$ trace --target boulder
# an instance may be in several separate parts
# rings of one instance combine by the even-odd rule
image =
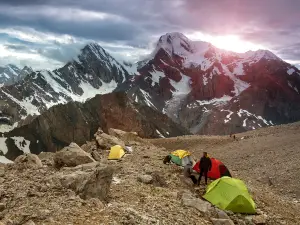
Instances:
[[[252,217],[252,222],[257,225],[262,225],[266,224],[267,218],[267,216],[263,214],[264,215],[257,215]]]
[[[182,194],[182,204],[185,206],[192,207],[196,209],[202,213],[205,214],[211,214],[212,209],[213,209],[210,203],[207,202],[193,196],[191,193],[186,192]]]
[[[96,151],[97,149],[97,142],[94,140],[93,140],[89,142],[86,142],[86,144],[83,144],[81,147],[83,150],[89,153],[93,152],[91,151]]]
[[[26,154],[18,156],[15,160],[15,163],[18,167],[23,168],[39,168],[43,167],[43,165],[41,161],[37,155],[29,153],[26,153]]]
[[[66,171],[80,171],[95,170],[99,165],[100,167],[100,162],[96,161],[89,163],[76,166],[77,167],[65,167],[61,170]]]
[[[54,164],[54,157],[55,153],[51,152],[41,152],[38,156],[40,160],[41,160],[43,164],[49,166],[53,166]]]
[[[4,177],[5,175],[5,168],[1,166],[0,167],[0,177]]]
[[[149,184],[151,184],[153,181],[153,177],[150,175],[139,175],[137,178],[138,181],[142,183]]]
[[[100,148],[106,150],[110,149],[112,146],[119,145],[123,147],[123,148],[125,147],[125,143],[121,140],[116,137],[109,135],[105,133],[100,129],[98,129],[94,136]]]
[[[102,158],[100,154],[95,150],[91,152],[91,156],[92,156],[94,160],[99,161],[101,161]]]
[[[35,223],[31,220],[30,220],[25,223],[23,224],[26,225],[35,225]]]
[[[215,210],[219,219],[230,219],[230,218],[227,214],[227,213],[222,210],[221,210],[217,208]]]
[[[0,203],[0,211],[1,213],[4,209],[5,211],[6,205],[7,204],[1,203]]]
[[[211,218],[211,223],[212,221],[213,225],[234,225],[234,222],[230,219],[221,219]]]
[[[63,187],[71,189],[82,198],[85,199],[97,198],[102,201],[106,201],[110,188],[111,183],[112,181],[113,171],[112,167],[107,166],[105,167],[99,167],[94,170],[90,172],[84,171],[76,171],[70,174],[60,176],[60,180]]]
[[[96,161],[89,155],[89,154],[84,151],[75,143],[71,143],[70,145],[55,153],[54,159],[55,167],[60,168],[64,166],[71,167],[75,167],[75,166],[92,162]]]
[[[135,132],[128,132],[116,129],[110,128],[108,131],[109,135],[116,137],[121,140],[125,142],[125,144],[127,144],[131,141],[135,141],[139,139],[139,137],[137,133]]]

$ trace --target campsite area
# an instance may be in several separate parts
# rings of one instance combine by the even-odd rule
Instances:
[[[300,123],[267,128],[236,135],[237,141],[228,136],[186,136],[174,138],[147,140],[139,138],[138,140],[130,142],[133,153],[125,154],[120,160],[108,160],[109,151],[102,150],[99,161],[100,165],[110,165],[114,170],[108,198],[104,202],[94,198],[84,200],[69,189],[65,189],[57,180],[63,177],[74,178],[74,174],[84,174],[84,167],[90,168],[94,165],[61,168],[59,172],[52,165],[53,155],[43,153],[39,156],[45,166],[38,169],[18,169],[22,164],[17,164],[5,167],[4,181],[1,185],[5,198],[10,203],[6,205],[4,222],[10,221],[14,224],[27,224],[23,221],[33,221],[37,224],[104,224],[118,225],[125,224],[184,224],[189,225],[214,224],[214,218],[221,217],[210,213],[207,206],[201,198],[205,191],[205,187],[202,180],[200,188],[193,185],[183,177],[182,168],[173,164],[169,165],[162,164],[164,157],[172,151],[179,149],[189,150],[196,161],[206,150],[210,156],[221,160],[228,168],[233,176],[245,182],[257,206],[257,215],[245,215],[234,213],[220,214],[224,218],[230,218],[231,223],[220,223],[225,224],[253,225],[258,224],[278,225],[276,224],[295,225],[300,224],[300,216],[299,169],[299,153]],[[92,141],[81,147],[83,149],[93,149],[96,141]]]

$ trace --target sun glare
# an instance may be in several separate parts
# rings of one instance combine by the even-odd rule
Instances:
[[[263,46],[259,45],[249,42],[241,40],[238,36],[234,35],[216,36],[212,36],[203,34],[199,32],[197,32],[187,36],[193,40],[205,41],[208,42],[221,49],[241,53],[251,50],[255,51],[256,50],[261,49],[265,49]]]

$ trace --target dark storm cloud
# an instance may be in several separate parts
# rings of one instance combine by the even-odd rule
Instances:
[[[277,53],[281,55],[284,58],[288,60],[299,60],[300,58],[300,42],[294,44],[287,46],[286,46],[278,50]]]
[[[0,28],[19,26],[30,27],[43,32],[50,32],[58,34],[66,34],[76,37],[114,43],[121,43],[131,46],[146,46],[153,38],[166,32],[177,31],[185,33],[196,31],[211,35],[218,35],[235,34],[245,40],[262,45],[278,53],[286,59],[300,60],[299,52],[294,49],[299,47],[300,33],[300,1],[294,0],[217,0],[210,1],[206,0],[84,0],[12,0],[8,1],[0,0]]]

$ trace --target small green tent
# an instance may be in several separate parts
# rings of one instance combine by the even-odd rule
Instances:
[[[189,151],[183,150],[177,150],[175,151],[174,151],[170,153],[171,159],[171,161],[180,166],[184,166],[188,163],[193,161],[191,157],[191,153]]]
[[[256,207],[254,202],[250,195],[246,186],[244,182],[238,179],[233,178],[225,176],[216,180],[209,185],[206,190],[206,194],[203,197],[214,205],[221,209],[231,211],[237,213],[245,213],[252,214],[256,213],[255,207]]]

